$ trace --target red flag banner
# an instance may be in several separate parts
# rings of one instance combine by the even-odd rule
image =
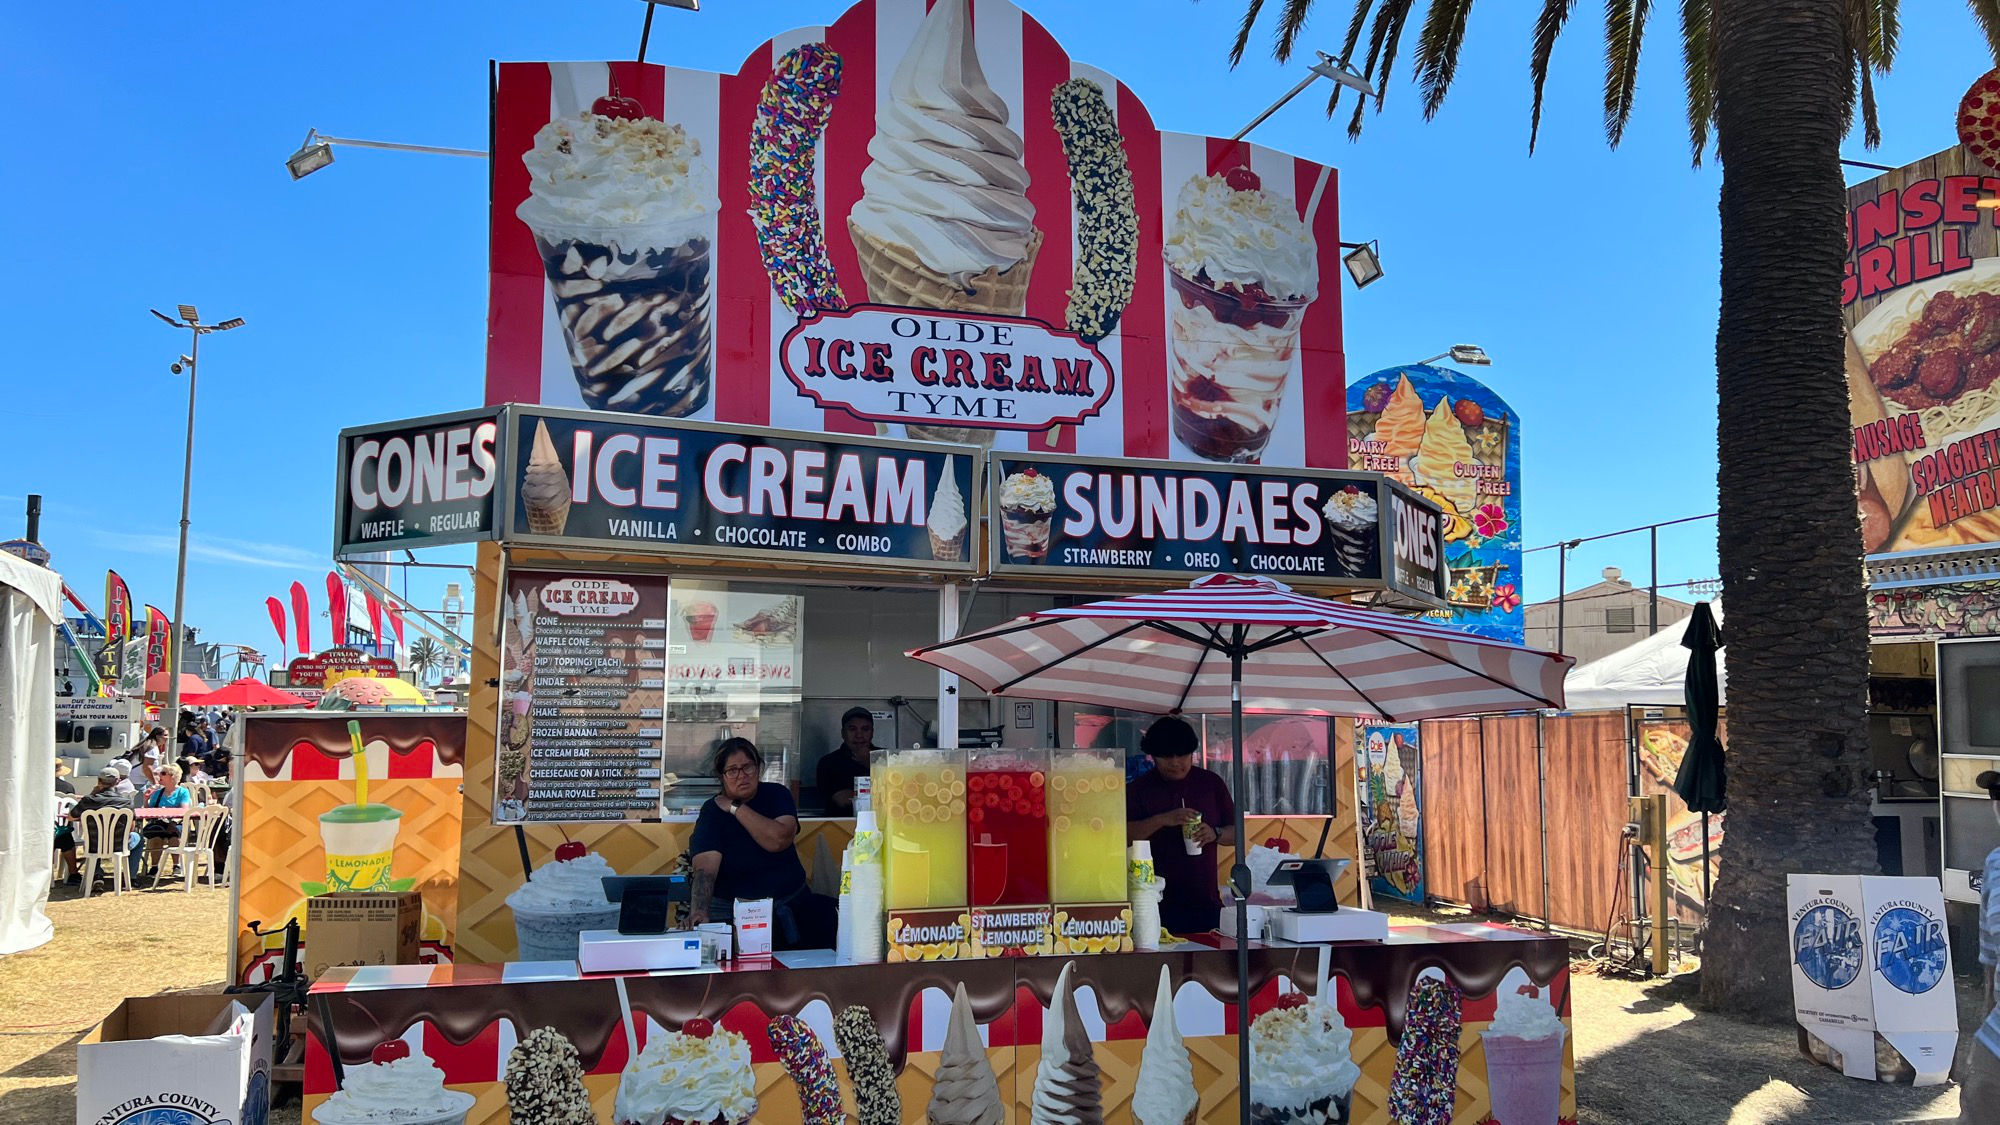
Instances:
[[[404,619],[400,608],[392,602],[384,604],[384,608],[388,616],[395,635],[398,648],[404,647]]]
[[[296,644],[298,653],[302,656],[311,653],[309,622],[309,604],[307,592],[302,582],[295,581],[290,588],[290,597],[296,631]]]
[[[366,599],[366,608],[374,643],[378,646],[382,645],[383,605],[371,591],[364,590],[364,595]]]
[[[132,633],[132,608],[129,589],[124,581],[115,571],[107,570],[104,625],[106,632],[107,644],[115,644]]]
[[[347,588],[337,572],[330,571],[326,577],[330,622],[330,644],[335,647],[345,646],[348,638],[348,621]]]
[[[171,627],[170,621],[164,613],[148,604],[145,608],[147,637],[146,676],[150,677],[167,669]]]
[[[285,611],[279,600],[274,596],[266,598],[266,607],[275,631],[280,641],[282,650],[287,644],[287,635]]]

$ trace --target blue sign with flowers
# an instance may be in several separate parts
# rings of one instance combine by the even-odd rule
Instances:
[[[1347,388],[1349,468],[1381,473],[1406,484],[1441,507],[1445,527],[1448,607],[1428,616],[1477,634],[1517,644],[1524,643],[1520,482],[1520,428],[1517,414],[1487,386],[1462,372],[1439,366],[1409,365],[1373,372]]]

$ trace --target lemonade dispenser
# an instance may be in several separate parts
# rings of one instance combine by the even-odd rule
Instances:
[[[967,751],[952,749],[924,748],[879,750],[871,774],[871,797],[883,836],[885,871],[885,907],[892,910],[967,906]]]
[[[1057,903],[1121,903],[1127,899],[1125,777],[1122,749],[1107,749],[1054,750],[1047,781],[1052,898]]]

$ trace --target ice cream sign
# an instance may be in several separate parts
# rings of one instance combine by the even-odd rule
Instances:
[[[514,409],[510,413],[508,540],[596,546],[628,552],[681,554],[726,553],[733,557],[866,559],[870,565],[953,573],[972,569],[967,498],[976,495],[980,477],[974,449],[864,439],[820,440],[809,436],[600,413]],[[629,592],[610,582],[604,589],[560,587],[563,604],[547,607],[570,616],[612,615],[629,609]]]
[[[495,74],[488,399],[803,430],[972,443],[1007,451],[1344,468],[1337,183],[1332,169],[1252,144],[1158,131],[1141,101],[1113,76],[1076,60],[1010,0],[859,0],[830,25],[791,30],[757,47],[734,73],[718,74],[635,63],[500,63]]]
[[[1024,319],[920,316],[905,309],[863,307],[839,313],[820,313],[801,320],[786,336],[782,350],[783,369],[797,388],[823,406],[838,408],[863,419],[892,423],[920,418],[936,425],[1045,432],[1057,424],[1077,425],[1098,412],[1112,393],[1111,367],[1102,354],[1080,338]]]
[[[1371,473],[1243,468],[1226,471],[1196,469],[1181,463],[994,454],[989,471],[989,552],[994,573],[1182,575],[1220,572],[1281,575],[1290,583],[1390,588],[1429,606],[1442,603],[1438,587],[1440,537],[1438,508]]]

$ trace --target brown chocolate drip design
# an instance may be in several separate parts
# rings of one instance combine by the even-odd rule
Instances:
[[[398,756],[434,749],[441,763],[450,766],[463,765],[466,717],[452,714],[392,715],[357,715],[341,712],[339,718],[291,720],[277,718],[251,722],[245,731],[244,754],[269,776],[279,773],[298,746],[307,745],[336,760],[351,756],[352,751],[346,723],[351,718],[360,721],[364,743],[383,742]]]
[[[1391,1042],[1399,1042],[1407,1017],[1408,999],[1419,974],[1435,966],[1471,1000],[1492,994],[1510,969],[1519,966],[1537,986],[1548,987],[1568,965],[1568,942],[1562,938],[1531,940],[1501,940],[1440,944],[1332,945],[1332,972],[1346,977],[1360,1007],[1383,1007]],[[1555,999],[1558,1013],[1565,1011],[1567,996]]]
[[[1017,982],[1046,1008],[1066,957],[952,962],[626,977],[633,1010],[673,1030],[695,1016],[717,1019],[744,1002],[769,1015],[796,1014],[816,998],[836,1013],[853,1004],[869,1011],[899,1072],[907,1061],[908,1010],[924,988],[950,993],[963,982],[977,1023],[990,1024],[1015,1004]],[[331,1047],[349,1065],[366,1062],[374,1046],[427,1021],[450,1043],[461,1047],[501,1018],[523,1029],[550,1026],[573,1042],[586,1069],[596,1067],[613,1035],[621,1035],[616,987],[609,977],[574,980],[352,991],[330,995]],[[1330,946],[1332,972],[1346,978],[1360,1006],[1384,1008],[1391,1041],[1401,1040],[1411,988],[1424,969],[1436,967],[1471,999],[1490,995],[1510,969],[1519,965],[1537,985],[1548,986],[1567,967],[1567,941],[1548,939],[1392,944],[1359,943]],[[1075,957],[1071,987],[1091,986],[1109,1024],[1135,1011],[1150,1024],[1160,965],[1168,964],[1176,984],[1193,979],[1225,1005],[1236,1000],[1234,953],[1227,949]],[[1251,951],[1252,995],[1282,976],[1309,993],[1320,993],[1317,948],[1270,948]],[[1562,1012],[1567,996],[1551,998]]]

